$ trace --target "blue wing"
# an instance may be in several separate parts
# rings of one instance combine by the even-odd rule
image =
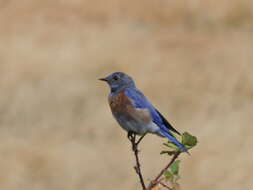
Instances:
[[[154,107],[150,102],[138,89],[134,88],[126,88],[124,92],[134,103],[135,108],[148,109],[152,117],[154,123],[160,128],[160,132],[163,136],[167,137],[170,141],[176,145],[184,152],[188,152],[186,147],[177,140],[170,131],[170,130],[180,135],[180,133],[170,125],[168,121],[163,117],[159,111],[154,108]]]
[[[137,108],[148,109],[153,119],[153,122],[157,124],[160,128],[166,130],[164,131],[170,132],[167,130],[170,130],[180,135],[180,133],[174,128],[172,126],[162,115],[158,110],[154,108],[154,107],[150,102],[138,89],[134,88],[128,88],[126,89],[125,90],[125,94],[132,99],[132,100]]]

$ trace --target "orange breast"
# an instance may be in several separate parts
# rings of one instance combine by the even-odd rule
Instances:
[[[143,109],[135,108],[131,100],[125,95],[123,91],[115,95],[109,97],[109,101],[110,107],[112,112],[115,117],[119,116],[123,117],[122,116],[127,120],[129,121],[140,122],[149,122],[153,119],[150,116],[149,112],[147,109]]]

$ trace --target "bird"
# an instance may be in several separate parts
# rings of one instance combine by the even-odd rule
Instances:
[[[148,133],[155,134],[161,137],[165,137],[171,142],[179,148],[181,152],[188,152],[187,148],[181,143],[177,139],[172,132],[181,135],[165,118],[152,104],[144,94],[137,88],[133,79],[128,75],[122,72],[115,72],[103,78],[98,79],[104,81],[108,84],[110,88],[110,92],[108,97],[108,101],[111,109],[112,114],[118,123],[122,128],[128,132],[128,137],[132,134],[136,134],[144,137]]]

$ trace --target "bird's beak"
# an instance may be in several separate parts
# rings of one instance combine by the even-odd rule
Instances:
[[[99,80],[107,82],[108,81],[107,78],[99,78],[101,79],[97,79]]]

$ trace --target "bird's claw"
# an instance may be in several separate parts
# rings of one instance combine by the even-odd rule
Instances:
[[[127,133],[127,137],[131,142],[133,139],[133,135],[134,133],[130,131]]]

